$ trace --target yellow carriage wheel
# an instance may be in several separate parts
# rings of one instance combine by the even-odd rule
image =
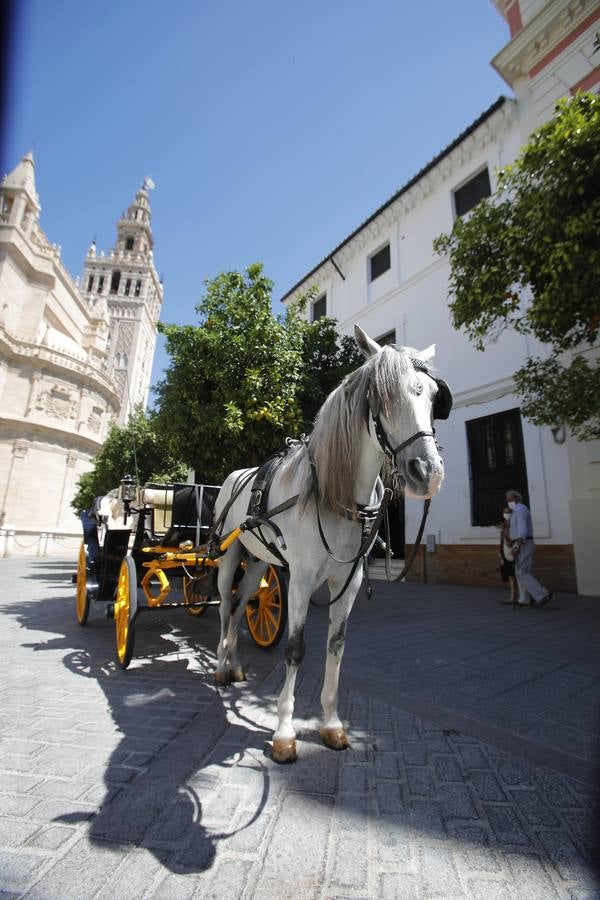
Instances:
[[[116,631],[116,644],[118,661],[121,668],[126,669],[131,661],[134,645],[136,620],[138,611],[137,592],[137,576],[135,563],[131,556],[126,556],[123,560],[120,567],[117,585],[116,599],[114,605],[114,616]]]
[[[188,576],[183,576],[183,593],[186,604],[191,604],[195,602],[209,600],[209,596],[198,596],[191,594],[190,589],[193,579]],[[189,614],[195,617],[200,617],[206,612],[207,606],[190,606],[192,605],[186,607]]]
[[[87,586],[87,554],[85,544],[82,542],[79,552],[77,570],[76,587],[75,608],[77,621],[81,626],[85,626],[89,614],[90,604],[90,599]]]
[[[282,637],[287,619],[287,587],[284,578],[276,567],[270,565],[266,571],[257,594],[249,600],[246,610],[246,620],[249,633],[257,645],[262,648],[267,649],[274,647]]]

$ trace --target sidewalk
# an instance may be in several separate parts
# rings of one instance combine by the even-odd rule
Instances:
[[[600,898],[591,858],[598,851],[600,700],[600,601],[561,595],[545,610],[517,610],[499,605],[505,591],[375,582],[373,599],[360,598],[351,617],[341,682],[343,716],[348,723],[352,749],[338,754],[322,747],[317,731],[327,612],[310,609],[306,654],[297,686],[298,763],[277,767],[267,754],[283,672],[283,643],[271,653],[261,651],[245,636],[241,644],[249,681],[217,692],[211,677],[219,627],[215,609],[196,620],[183,611],[143,616],[138,627],[134,661],[126,673],[115,667],[114,626],[95,609],[86,629],[75,624],[71,578],[74,562],[0,559],[0,677],[0,897],[56,898],[347,897]]]

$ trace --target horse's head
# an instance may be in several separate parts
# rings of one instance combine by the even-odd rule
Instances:
[[[410,348],[382,347],[368,336],[359,326],[355,326],[355,337],[358,347],[366,358],[370,372],[368,397],[369,432],[395,467],[403,483],[405,494],[413,498],[430,498],[439,491],[444,475],[443,463],[435,440],[433,420],[448,418],[453,401],[447,383],[430,374],[430,363],[435,353],[435,344],[422,352]]]

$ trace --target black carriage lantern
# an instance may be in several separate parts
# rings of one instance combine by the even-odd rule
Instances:
[[[125,501],[132,501],[135,499],[136,491],[136,487],[135,482],[131,475],[127,474],[121,479],[121,499]]]

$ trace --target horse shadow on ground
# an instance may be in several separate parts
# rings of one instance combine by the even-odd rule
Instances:
[[[58,580],[68,584],[71,575],[63,561],[60,578],[57,570],[23,576],[47,582],[51,593],[41,601],[24,601],[4,607],[25,629],[48,633],[48,638],[22,644],[37,653],[62,653],[62,663],[69,674],[94,681],[105,698],[76,687],[67,676],[59,678],[59,692],[72,707],[72,714],[53,722],[50,740],[56,742],[57,768],[50,766],[47,774],[81,783],[81,797],[70,787],[65,800],[77,796],[54,821],[75,825],[86,822],[90,841],[148,848],[164,867],[176,873],[201,872],[213,866],[218,844],[258,821],[269,799],[272,761],[263,754],[271,731],[241,712],[238,698],[269,673],[281,658],[283,646],[267,655],[245,639],[243,650],[249,682],[218,690],[214,684],[215,658],[208,649],[218,642],[218,610],[194,619],[184,610],[145,613],[138,618],[134,658],[127,672],[117,666],[113,622],[104,619],[104,603],[93,607],[86,628],[79,627],[74,617],[74,587],[56,594]],[[253,793],[254,807],[238,811],[233,828],[213,811],[219,806],[218,783],[250,745],[253,773],[261,783]],[[212,809],[209,819],[222,827],[206,825],[205,805]],[[255,710],[263,701],[256,697]]]

